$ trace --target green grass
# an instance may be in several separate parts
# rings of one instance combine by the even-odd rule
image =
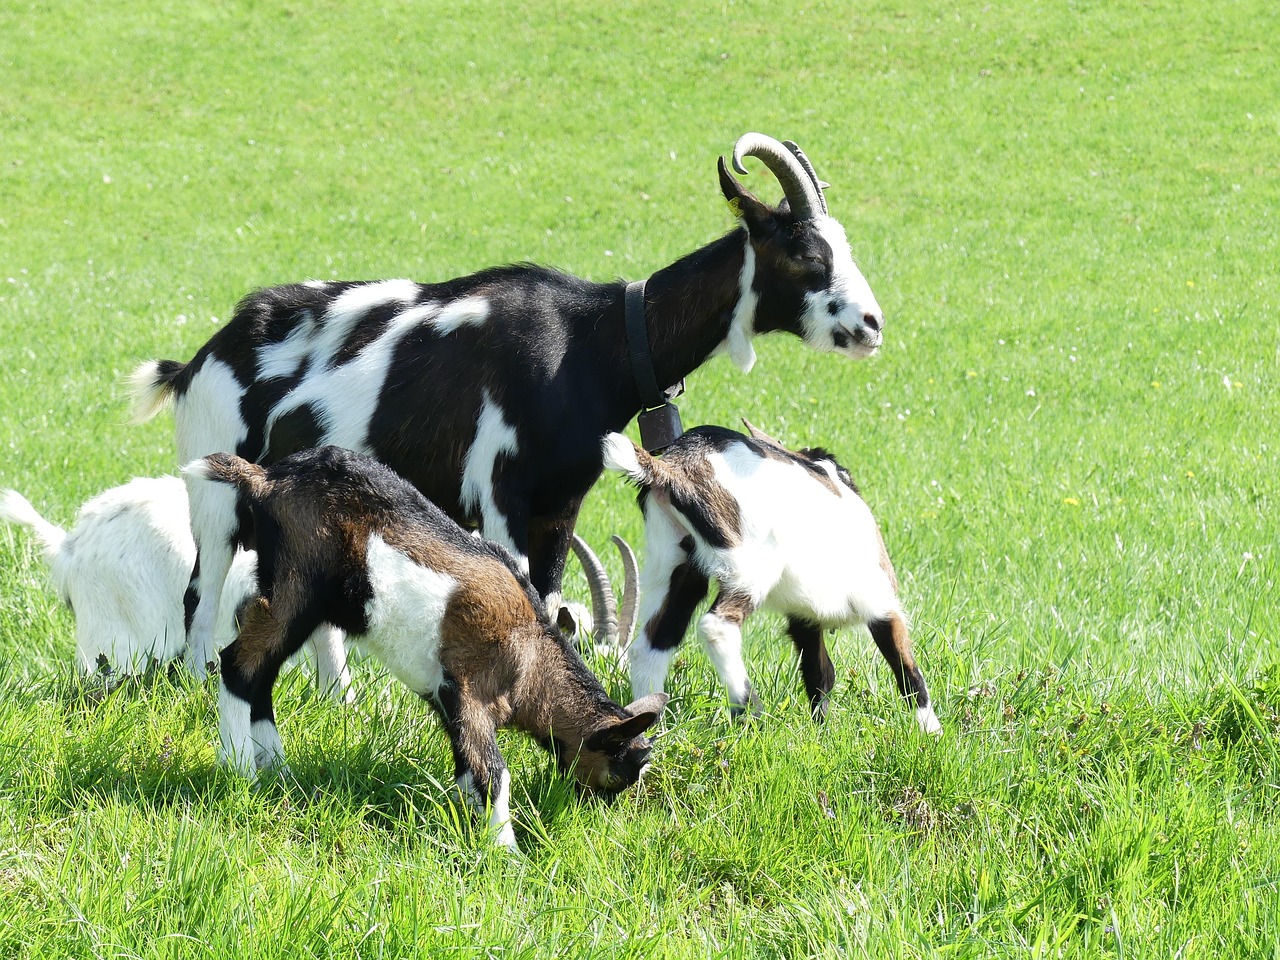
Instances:
[[[849,463],[882,522],[946,736],[920,738],[865,635],[844,633],[833,644],[840,681],[827,727],[813,727],[779,622],[760,617],[748,637],[748,663],[769,713],[757,725],[734,725],[696,642],[678,659],[652,777],[610,807],[576,800],[535,745],[507,736],[522,859],[495,855],[450,798],[448,743],[429,713],[370,664],[359,668],[360,704],[346,711],[313,696],[300,676],[283,683],[279,716],[295,779],[254,790],[215,765],[216,709],[209,691],[163,677],[105,696],[71,677],[72,618],[53,601],[37,552],[19,531],[0,531],[0,954],[7,956],[829,956],[1280,957],[1280,612],[1276,534],[1280,505],[1280,62],[1274,52],[1280,14],[1271,2],[924,4],[548,4],[516,14],[485,3],[347,9],[332,3],[188,5],[12,3],[0,10],[0,475],[61,523],[89,496],[130,477],[174,470],[171,417],[131,428],[119,380],[142,358],[189,357],[254,286],[315,277],[440,279],[506,260],[534,259],[597,278],[642,276],[730,228],[713,164],[746,129],[797,139],[814,159],[889,321],[881,357],[861,364],[813,354],[789,338],[762,339],[749,377],[717,359],[689,380],[685,423],[753,421],[788,442],[826,444]],[[588,538],[640,534],[630,494],[606,478],[583,513]],[[628,693],[619,668],[596,663],[614,694]],[[765,176],[746,183],[774,199]]]

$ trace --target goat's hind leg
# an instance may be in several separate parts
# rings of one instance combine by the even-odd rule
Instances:
[[[740,716],[749,709],[754,716],[759,714],[759,701],[749,680],[741,653],[742,642],[741,629],[745,620],[755,608],[754,602],[745,595],[724,590],[723,584],[720,592],[709,610],[699,621],[699,634],[705,649],[728,692],[733,716]]]
[[[652,549],[654,541],[651,536],[646,541],[651,549],[641,576],[640,601],[638,612],[639,633],[627,652],[633,697],[638,698],[663,691],[666,677],[677,649],[683,638],[697,606],[706,595],[709,581],[691,562],[692,540],[687,537],[663,551]]]
[[[239,527],[236,512],[236,491],[232,486],[188,474],[186,479],[191,513],[190,521],[197,548],[197,556],[184,603],[187,632],[186,663],[195,677],[202,681],[216,663],[213,639],[222,591],[233,561]]]
[[[835,674],[824,639],[822,627],[815,623],[795,617],[788,617],[788,632],[797,650],[800,669],[812,711],[815,720],[822,721],[826,720],[828,699],[834,686]]]
[[[345,635],[342,630],[329,624],[321,624],[310,636],[309,641],[314,657],[317,685],[320,692],[341,703],[349,705],[355,702],[355,692],[351,685],[351,679],[345,643]]]
[[[932,707],[924,677],[914,658],[906,623],[901,613],[895,611],[880,619],[869,621],[867,626],[878,648],[893,672],[898,690],[902,696],[912,702],[916,709],[916,718],[921,729],[930,734],[941,734],[942,728]]]

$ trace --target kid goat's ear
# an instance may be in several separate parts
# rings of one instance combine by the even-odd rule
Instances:
[[[624,709],[629,716],[597,731],[591,735],[587,744],[589,748],[605,751],[618,748],[639,736],[656,722],[669,699],[666,693],[654,693],[638,699]]]

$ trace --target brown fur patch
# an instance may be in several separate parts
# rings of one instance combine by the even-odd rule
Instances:
[[[259,597],[250,603],[244,615],[235,645],[236,666],[247,679],[257,675],[264,663],[270,660],[283,642],[285,623],[275,617],[267,600],[263,597]]]
[[[727,622],[740,627],[756,608],[756,604],[747,594],[726,590],[722,585],[721,591],[711,606],[708,612],[714,614]]]

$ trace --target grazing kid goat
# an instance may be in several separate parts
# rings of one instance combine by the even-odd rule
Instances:
[[[760,607],[785,614],[814,716],[823,720],[835,677],[823,636],[824,628],[865,625],[892,670],[900,693],[915,705],[918,724],[928,733],[941,733],[922,674],[913,657],[905,616],[897,595],[897,579],[874,518],[845,468],[823,449],[803,449],[794,453],[747,423],[751,437],[717,426],[697,427],[677,439],[658,460],[620,434],[611,434],[602,442],[605,467],[621,472],[640,489],[639,501],[645,520],[645,562],[641,576],[640,633],[628,654],[634,696],[662,691],[668,669],[695,609],[715,579],[719,594],[699,623],[699,634],[736,712],[758,706],[741,654],[741,624]]]
[[[41,543],[57,594],[76,617],[76,668],[86,675],[101,669],[114,674],[128,675],[143,672],[153,663],[166,663],[185,651],[184,598],[196,552],[190,529],[186,488],[181,478],[167,476],[156,478],[138,478],[91,498],[82,507],[70,533],[49,522],[18,492],[9,490],[0,495],[0,519],[30,527]],[[236,554],[215,623],[214,644],[219,650],[235,637],[237,612],[257,593],[254,555],[242,552]],[[341,632],[325,630],[312,637],[319,685],[339,697],[350,697],[349,680]]]
[[[173,400],[180,463],[223,450],[266,465],[300,450],[333,443],[372,456],[398,472],[454,519],[509,548],[553,613],[558,609],[564,564],[580,503],[601,472],[600,441],[606,433],[621,430],[644,406],[624,321],[627,283],[595,283],[532,264],[496,267],[442,283],[315,281],[260,290],[241,301],[233,318],[185,363],[169,360],[144,363],[132,375],[136,418],[145,419]],[[782,184],[786,199],[776,208],[759,201],[719,162],[720,188],[740,222],[732,232],[651,275],[644,284],[641,311],[658,387],[674,386],[712,355],[724,351],[745,372],[754,364],[752,336],[782,329],[815,348],[857,358],[873,354],[882,341],[883,312],[853,260],[844,228],[828,214],[821,182],[800,149],[758,134],[746,134],[731,153],[735,170],[748,155],[760,159]],[[237,525],[231,489],[213,484],[192,491],[192,524],[200,556],[191,583],[199,599],[189,626],[188,662],[201,677],[211,654],[209,636]]]
[[[396,676],[435,707],[451,736],[458,787],[477,813],[487,812],[500,844],[516,849],[509,811],[510,779],[494,736],[498,727],[513,725],[533,735],[583,787],[611,796],[637,781],[649,758],[650,742],[641,735],[657,720],[668,698],[660,692],[624,708],[614,704],[556,627],[520,566],[504,547],[465,532],[405,480],[375,460],[335,447],[306,450],[264,468],[230,454],[213,454],[185,468],[193,492],[206,485],[227,486],[244,521],[242,544],[258,549],[261,596],[249,607],[238,638],[221,653],[220,727],[223,758],[246,775],[284,759],[272,705],[272,688],[281,664],[315,629],[329,623],[375,655]]]

